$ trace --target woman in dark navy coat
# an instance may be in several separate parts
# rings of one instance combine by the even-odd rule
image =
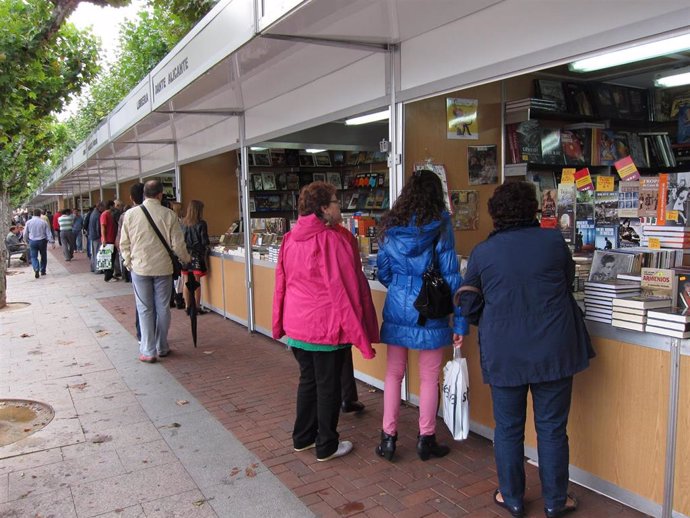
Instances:
[[[438,402],[438,383],[444,348],[452,344],[459,348],[462,344],[462,338],[468,331],[468,325],[456,308],[452,328],[448,316],[420,322],[420,316],[414,305],[422,284],[422,276],[431,262],[435,252],[435,265],[453,292],[459,287],[462,281],[459,271],[452,225],[445,204],[442,184],[438,176],[432,171],[425,170],[416,172],[405,185],[391,210],[382,219],[379,236],[379,251],[377,256],[378,278],[388,289],[384,305],[381,341],[387,344],[387,365],[384,389],[384,411],[380,445],[375,449],[378,455],[391,461],[396,447],[401,385],[407,363],[408,349],[419,350],[420,395],[419,434],[417,446],[418,456],[425,461],[432,457],[441,457],[449,453],[449,447],[436,443],[435,431]]]
[[[569,450],[566,430],[571,399],[573,375],[587,368],[594,353],[579,309],[571,293],[575,269],[570,252],[559,230],[541,229],[535,218],[537,206],[534,186],[526,181],[500,185],[487,204],[495,229],[486,240],[475,247],[470,256],[464,284],[481,288],[485,305],[479,324],[479,345],[483,380],[491,386],[495,424],[494,444],[499,486],[494,495],[495,502],[516,517],[524,516],[523,500],[525,488],[524,455],[524,433],[527,393],[532,393],[538,447],[539,469],[546,516],[552,518],[577,509],[577,499],[567,493],[569,474]]]

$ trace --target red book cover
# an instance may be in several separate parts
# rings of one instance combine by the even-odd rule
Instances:
[[[657,207],[657,225],[666,225],[666,207],[668,200],[668,174],[664,173],[658,174],[659,180],[659,185]]]

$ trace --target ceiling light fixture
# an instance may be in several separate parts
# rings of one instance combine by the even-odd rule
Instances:
[[[655,87],[666,88],[680,86],[690,84],[690,68],[686,67],[686,68],[675,70],[666,74],[660,74],[656,76],[654,83]]]
[[[326,149],[307,148],[305,151],[308,153],[312,154],[321,153],[326,151]]]
[[[264,151],[268,149],[265,147],[259,147],[253,146],[249,148],[251,149],[249,150],[254,151]]]
[[[648,59],[690,49],[690,34],[686,34],[650,43],[640,45],[576,61],[569,64],[569,70],[577,72],[588,72]]]
[[[346,119],[345,124],[348,125],[359,125],[389,119],[389,109],[378,112],[352,118]]]

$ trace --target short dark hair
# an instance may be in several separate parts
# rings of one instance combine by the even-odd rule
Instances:
[[[33,214],[35,216],[39,216],[39,218],[42,214],[42,213],[41,209],[34,209]]]
[[[497,187],[488,202],[488,211],[493,221],[494,227],[497,230],[505,228],[528,225],[534,222],[538,206],[536,195],[535,186],[531,183],[522,181],[503,184]]]
[[[323,213],[322,206],[328,206],[331,202],[331,198],[336,194],[336,190],[334,186],[325,182],[317,181],[307,185],[300,191],[298,206],[298,211],[300,216],[306,216],[312,214],[316,214],[319,218],[323,219]]]
[[[154,198],[163,192],[163,186],[160,180],[154,179],[155,180],[150,180],[145,183],[144,188],[144,198]]]
[[[135,204],[139,205],[143,203],[144,195],[144,183],[139,182],[132,185],[130,189],[130,196],[132,200]]]
[[[106,205],[107,209],[109,209],[113,208],[115,204],[114,200],[108,200]]]
[[[600,261],[601,265],[604,266],[610,263],[615,263],[616,260],[614,256],[610,254],[607,254],[603,255]]]

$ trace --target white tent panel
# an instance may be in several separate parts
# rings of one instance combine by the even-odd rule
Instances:
[[[356,106],[378,101],[382,105],[387,104],[386,92],[386,61],[388,54],[378,52],[330,74],[248,110],[246,114],[246,140],[255,142],[306,127],[306,123],[318,119],[337,118],[343,110],[351,110]]]
[[[206,24],[197,31],[193,31],[185,37],[162,62],[157,65],[151,73],[151,80],[153,92],[152,105],[154,109],[159,106],[230,54],[251,39],[254,34],[254,0],[233,0],[215,13],[211,13],[200,22]]]
[[[565,62],[576,56],[608,46],[685,26],[690,19],[690,9],[687,0],[659,1],[651,2],[643,0],[621,2],[615,1],[587,0],[576,2],[569,0],[534,0],[526,1],[508,0],[402,43],[401,48],[401,89],[405,91],[417,88],[420,95],[429,94],[454,85],[455,87],[514,74],[530,68]],[[591,13],[583,22],[583,13]],[[446,80],[442,86],[433,83]]]
[[[82,164],[86,161],[86,140],[77,146],[71,155],[72,163],[73,167],[77,167]]]
[[[262,11],[258,23],[258,27],[260,31],[264,30],[271,24],[300,4],[307,3],[303,0],[264,0],[260,2]]]
[[[145,154],[141,157],[142,171],[142,176],[147,176],[164,170],[168,170],[174,167],[175,160],[174,151],[174,146],[170,145],[165,146],[158,146],[150,150],[148,145],[146,150],[142,150]]]
[[[226,118],[213,125],[186,137],[178,142],[178,162],[185,163],[193,161],[238,147],[239,133],[238,118]]]
[[[109,118],[110,132],[112,138],[119,136],[122,132],[133,126],[137,122],[150,113],[151,109],[150,94],[150,79],[148,74],[135,88],[115,109]]]

